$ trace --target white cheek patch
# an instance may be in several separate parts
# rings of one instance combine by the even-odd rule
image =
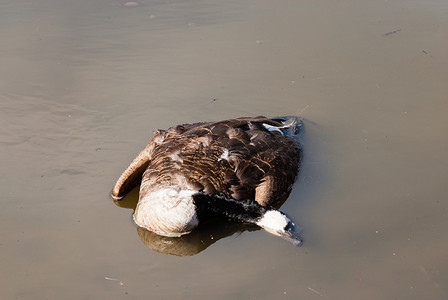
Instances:
[[[277,235],[281,232],[284,232],[286,227],[290,221],[286,216],[278,211],[274,210],[271,210],[266,212],[263,216],[256,224],[269,232]]]

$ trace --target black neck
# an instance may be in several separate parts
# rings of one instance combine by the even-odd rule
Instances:
[[[196,207],[197,214],[200,221],[217,218],[226,218],[230,220],[243,222],[256,223],[264,214],[268,209],[260,205],[253,200],[236,200],[224,194],[217,194],[209,195],[198,191],[193,197]]]

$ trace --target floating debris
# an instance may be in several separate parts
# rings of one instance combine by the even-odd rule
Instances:
[[[401,29],[397,29],[392,31],[391,31],[384,34],[384,36],[386,36],[394,34],[400,31],[401,31]]]
[[[107,280],[116,281],[118,281],[118,279],[114,278],[107,277],[103,277]]]
[[[119,284],[121,286],[125,285],[124,284],[121,280],[120,282],[119,279],[107,277],[104,277],[104,279],[112,281],[119,281]]]
[[[315,293],[321,296],[322,296],[322,293],[318,291],[317,290],[310,287],[308,287],[308,291],[309,289],[310,291]]]
[[[122,2],[124,3],[120,3],[120,5],[129,7],[134,6],[136,6],[140,4],[137,2]]]

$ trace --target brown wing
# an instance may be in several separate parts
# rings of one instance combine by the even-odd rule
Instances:
[[[233,198],[240,199],[255,194],[255,200],[260,204],[264,206],[271,204],[290,189],[296,177],[299,165],[300,157],[300,152],[297,143],[292,139],[275,132],[269,132],[263,128],[256,127],[245,131],[250,138],[251,142],[242,149],[246,149],[241,152],[241,148],[231,152],[231,161],[235,155],[236,176],[239,180],[239,184],[233,189],[237,191]],[[234,155],[235,151],[238,154]]]

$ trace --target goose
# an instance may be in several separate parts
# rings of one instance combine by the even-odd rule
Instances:
[[[272,206],[277,201],[288,193],[296,179],[301,162],[301,148],[297,136],[303,123],[298,117],[281,117],[270,119],[261,116],[230,119],[217,122],[205,122],[178,125],[165,130],[158,130],[147,146],[139,153],[116,181],[111,194],[113,199],[120,200],[135,187],[140,184],[139,199],[132,218],[138,226],[162,236],[175,237],[190,233],[201,222],[216,218],[225,218],[229,220],[254,224],[275,235],[282,237],[297,246],[302,245],[302,238],[294,229],[294,224],[287,215]]]

